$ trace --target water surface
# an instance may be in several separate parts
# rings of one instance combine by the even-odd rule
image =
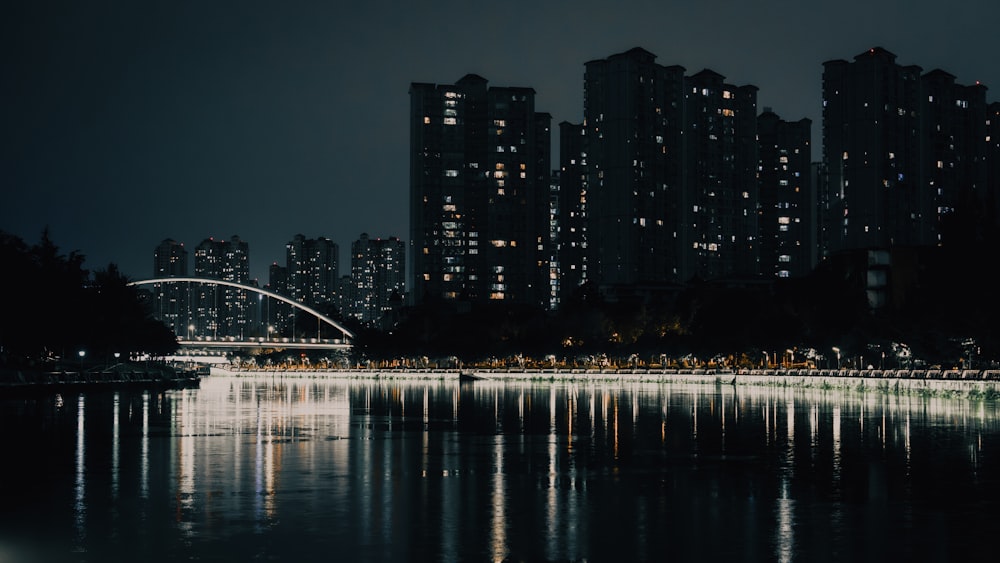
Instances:
[[[0,468],[0,561],[884,561],[958,561],[996,552],[996,530],[1000,520],[1000,406],[996,402],[826,390],[701,384],[529,382],[463,384],[440,380],[281,379],[210,376],[196,389],[153,393],[137,391],[48,395],[0,401],[0,433],[6,446]]]

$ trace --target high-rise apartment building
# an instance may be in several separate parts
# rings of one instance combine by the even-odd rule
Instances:
[[[189,284],[183,283],[158,283],[152,285],[153,304],[156,317],[173,330],[175,335],[181,338],[190,338],[189,321],[190,308],[189,297]],[[153,278],[187,277],[188,273],[188,254],[183,244],[171,239],[165,239],[154,249],[154,259]]]
[[[282,335],[290,334],[291,324],[294,319],[291,305],[278,299],[268,298],[263,302],[264,308],[261,314],[264,325],[262,334],[266,334],[270,338]],[[288,290],[288,268],[275,262],[270,265],[268,283],[265,289],[290,298]]]
[[[894,54],[877,46],[854,57],[854,61],[834,60],[823,63],[823,162],[828,183],[822,193],[826,236],[822,243],[824,256],[843,250],[888,249],[898,246],[922,246],[942,244],[952,212],[984,204],[988,199],[985,137],[987,128],[985,86],[955,84],[955,77],[939,69],[924,73],[917,65],[898,65]]]
[[[535,112],[535,91],[525,87],[489,87],[486,79],[470,73],[453,85],[413,83],[410,88],[410,244],[412,264],[412,297],[417,304],[429,298],[473,303],[491,301],[547,305],[549,298],[548,269],[549,248],[548,211],[550,192],[550,114]]]
[[[995,224],[1000,224],[1000,102],[993,102],[988,105],[987,110],[986,133],[986,150],[988,185],[987,202],[985,209],[989,210]]]
[[[556,220],[557,224],[557,241],[556,254],[558,258],[558,302],[562,303],[579,287],[589,280],[588,266],[588,178],[586,172],[587,159],[585,130],[582,125],[562,121],[559,125],[560,151],[559,160],[560,164],[559,175],[555,178],[558,188]]]
[[[811,120],[805,118],[794,122],[785,121],[766,107],[758,117],[759,174],[759,214],[761,275],[773,278],[800,277],[809,274],[816,265],[817,229],[817,200],[813,182],[813,165],[811,161]]]
[[[332,304],[335,299],[339,274],[339,245],[322,236],[311,240],[298,233],[286,246],[287,274],[287,290],[284,294],[311,307],[323,309]]]
[[[756,85],[737,86],[726,83],[724,75],[705,69],[685,79],[685,114],[683,144],[687,157],[683,163],[686,171],[681,210],[682,228],[682,282],[693,276],[709,279],[728,277],[755,277],[759,275],[759,234],[757,208],[759,203],[757,176],[758,163]]]
[[[405,296],[405,260],[406,244],[395,236],[385,239],[369,237],[367,233],[362,233],[358,239],[352,243],[351,262],[351,300],[345,313],[368,325],[376,324],[390,308],[390,300],[394,293],[399,296]]]
[[[638,48],[585,64],[584,118],[581,147],[569,155],[561,150],[563,158],[579,158],[583,169],[587,207],[588,278],[602,285],[683,283],[695,276],[710,278],[757,275],[759,267],[757,200],[756,87],[727,85],[723,76],[707,69],[687,77],[682,66],[664,66],[655,62],[655,54]]]
[[[215,338],[227,337],[244,338],[250,337],[257,330],[249,296],[245,290],[233,287],[213,284],[196,284],[192,287],[194,308],[192,317],[196,335]],[[249,244],[234,235],[230,240],[205,239],[196,247],[194,262],[195,277],[208,278],[248,285],[252,283],[249,274]]]
[[[586,176],[588,271],[589,279],[603,285],[645,283],[672,280],[681,275],[681,213],[684,152],[682,148],[684,113],[684,69],[678,66],[666,67],[655,63],[655,55],[638,47],[623,53],[585,63],[583,143],[581,162]]]

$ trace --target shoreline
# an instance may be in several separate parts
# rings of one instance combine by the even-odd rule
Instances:
[[[415,369],[393,368],[355,368],[336,370],[235,370],[214,366],[196,371],[186,370],[170,375],[141,370],[112,373],[63,372],[47,373],[13,371],[0,384],[0,395],[46,392],[78,392],[90,390],[129,389],[154,389],[158,390],[196,388],[204,378],[215,376],[293,379],[349,379],[387,381],[396,380],[430,380],[472,384],[531,383],[602,383],[606,384],[639,383],[667,384],[671,383],[787,387],[953,396],[1000,399],[1000,370],[891,370],[747,369],[690,369],[670,368],[658,369],[636,368],[621,369],[603,368],[499,368],[491,369],[427,368]]]
[[[942,395],[1000,399],[1000,370],[879,370],[749,369],[738,370],[720,369],[521,369],[474,369],[442,368],[408,369],[396,368],[386,369],[360,368],[337,370],[230,370],[213,366],[210,374],[240,377],[275,377],[293,379],[438,380],[468,383],[544,382],[633,383],[682,383],[793,387]]]

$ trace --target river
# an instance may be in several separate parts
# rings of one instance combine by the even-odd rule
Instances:
[[[405,379],[238,377],[211,375],[198,388],[152,392],[109,390],[0,399],[0,430],[5,448],[0,468],[0,562],[218,561],[958,561],[996,554],[1000,504],[1000,405],[997,401],[830,389],[680,383],[512,382]]]

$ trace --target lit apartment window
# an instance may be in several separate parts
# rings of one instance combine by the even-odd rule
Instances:
[[[454,117],[445,117],[442,122],[446,125],[456,125],[458,120]]]

